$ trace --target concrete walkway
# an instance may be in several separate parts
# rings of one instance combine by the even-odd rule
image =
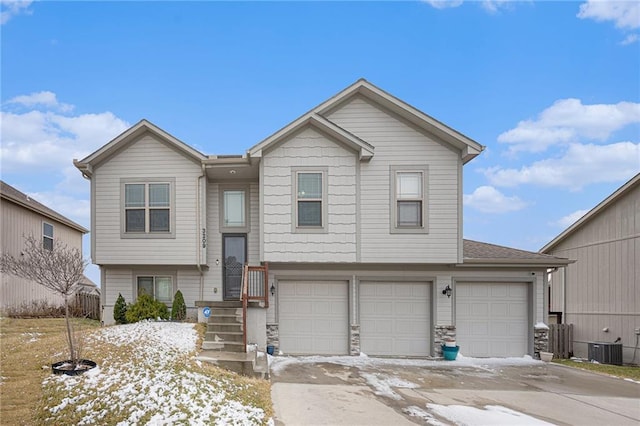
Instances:
[[[467,407],[476,407],[482,415],[496,405],[529,417],[526,424],[593,425],[640,425],[640,384],[557,365],[539,363],[527,366],[453,367],[444,362],[434,367],[397,365],[359,366],[338,365],[324,362],[310,363],[294,363],[272,372],[272,397],[274,404],[276,425],[372,425],[455,424],[447,412],[461,412]],[[480,425],[487,424],[481,416],[461,424]]]

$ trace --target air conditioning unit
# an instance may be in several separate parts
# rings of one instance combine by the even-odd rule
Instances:
[[[588,342],[588,359],[604,364],[622,365],[622,343],[594,342]]]

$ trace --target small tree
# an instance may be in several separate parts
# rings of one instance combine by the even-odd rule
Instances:
[[[149,319],[153,320],[160,319],[168,320],[169,316],[169,311],[167,307],[164,303],[154,300],[150,295],[144,294],[139,295],[138,300],[133,304],[128,305],[126,315],[126,321],[129,323],[133,323]]]
[[[179,289],[174,296],[174,300],[172,306],[171,316],[173,320],[177,320],[181,321],[186,318],[186,305],[182,294]]]
[[[70,322],[70,298],[75,294],[87,263],[79,249],[70,247],[56,239],[51,250],[44,248],[42,241],[32,236],[25,238],[25,247],[19,258],[6,253],[0,254],[0,272],[9,274],[33,281],[63,297],[64,301],[69,357],[74,366],[78,363],[80,348],[75,347],[73,334]]]
[[[113,314],[116,324],[126,324],[127,322],[126,318],[127,306],[124,298],[119,292],[119,295],[114,306],[114,310]]]

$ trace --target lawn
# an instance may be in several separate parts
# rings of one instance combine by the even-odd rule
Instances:
[[[267,424],[272,416],[269,382],[240,376],[194,360],[195,351],[203,329],[193,324],[144,322],[130,325],[100,328],[96,322],[76,321],[76,326],[84,330],[84,357],[96,361],[99,367],[81,376],[72,377],[50,375],[50,363],[64,359],[64,321],[60,319],[37,319],[19,320],[7,318],[0,320],[2,336],[2,363],[0,369],[0,423],[9,425],[34,424],[133,424]]]
[[[610,375],[617,377],[639,381],[640,381],[640,367],[634,366],[621,366],[605,364],[591,363],[586,361],[580,362],[568,359],[554,359],[553,362],[563,365]]]

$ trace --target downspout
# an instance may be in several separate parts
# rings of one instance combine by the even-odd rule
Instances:
[[[562,324],[566,324],[566,317],[567,317],[566,313],[567,307],[566,300],[566,296],[567,274],[567,267],[569,266],[562,267],[563,271],[562,295],[562,309],[563,307],[562,316]]]
[[[197,257],[196,266],[199,272],[200,276],[200,285],[199,298],[201,302],[204,297],[204,280],[203,271],[201,265],[202,247],[203,241],[200,236],[201,228],[201,214],[202,216],[201,205],[202,201],[201,198],[202,194],[201,185],[201,179],[206,176],[206,168],[204,164],[201,164],[202,170],[202,174],[198,177],[196,185],[197,185],[197,206],[196,235],[197,253]]]

